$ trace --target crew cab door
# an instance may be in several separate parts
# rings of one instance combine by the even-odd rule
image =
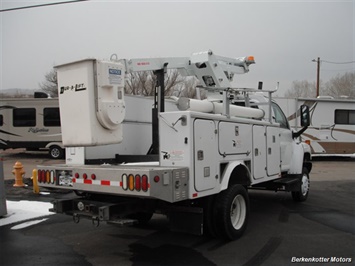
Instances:
[[[292,136],[292,132],[286,117],[282,110],[277,104],[273,102],[272,104],[273,114],[273,121],[280,124],[280,141],[281,163],[281,171],[288,171],[290,168],[292,157],[292,143],[293,141]]]

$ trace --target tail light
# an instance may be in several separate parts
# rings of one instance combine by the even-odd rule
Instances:
[[[148,177],[145,175],[143,175],[142,178],[142,189],[145,193],[148,189]]]
[[[132,174],[126,175],[128,174],[123,174],[121,178],[121,185],[123,190],[138,191],[138,192],[141,191],[145,192],[148,191],[149,186],[148,181],[148,176],[146,175],[142,175],[142,176],[138,174],[134,175]]]
[[[47,170],[45,173],[45,181],[46,183],[50,183],[50,172]]]
[[[53,170],[50,172],[50,183],[53,184],[54,184],[55,180],[55,174]]]
[[[125,190],[129,189],[128,188],[128,178],[126,174],[123,174],[122,177],[122,188]]]
[[[129,190],[133,191],[134,189],[134,177],[131,173],[128,177],[128,186]]]
[[[37,175],[37,179],[40,184],[42,181],[42,170],[38,170]]]
[[[141,179],[140,175],[136,175],[135,178],[135,189],[138,191],[142,190],[141,189]]]

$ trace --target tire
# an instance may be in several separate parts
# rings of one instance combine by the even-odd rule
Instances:
[[[248,221],[249,213],[249,201],[248,194],[246,190],[242,185],[237,184],[231,186],[226,190],[222,192],[217,196],[216,201],[216,222],[218,234],[223,238],[231,240],[235,240],[241,237],[246,229]]]
[[[52,159],[60,159],[64,157],[64,151],[61,147],[54,145],[55,146],[51,146],[49,150],[49,154]]]
[[[301,202],[305,201],[308,197],[310,185],[310,181],[309,176],[308,169],[304,167],[303,170],[301,179],[299,185],[299,190],[291,192],[293,200],[297,202]]]

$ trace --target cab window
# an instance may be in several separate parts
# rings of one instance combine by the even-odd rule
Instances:
[[[275,121],[276,122],[280,124],[280,127],[290,129],[289,124],[286,117],[281,109],[277,104],[273,102],[272,104],[273,114],[273,118]]]

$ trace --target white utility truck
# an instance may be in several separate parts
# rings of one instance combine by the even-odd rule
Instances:
[[[167,214],[172,230],[200,234],[207,232],[214,236],[233,240],[241,236],[246,228],[249,215],[248,189],[263,189],[275,191],[290,191],[295,201],[306,201],[309,191],[309,173],[312,167],[310,147],[299,141],[299,137],[309,124],[309,111],[307,106],[301,106],[298,114],[303,128],[297,132],[292,132],[283,111],[270,99],[273,91],[233,88],[231,84],[234,75],[247,73],[251,64],[255,63],[253,57],[231,58],[214,55],[211,50],[183,58],[155,58],[111,60],[107,61],[88,59],[57,66],[63,144],[67,147],[77,147],[114,144],[121,142],[125,137],[122,133],[122,122],[125,117],[125,105],[124,88],[125,74],[140,71],[154,70],[158,81],[156,95],[152,110],[152,145],[146,156],[116,156],[116,161],[99,165],[71,164],[47,166],[38,166],[38,180],[41,187],[74,190],[78,197],[54,201],[52,211],[72,215],[75,222],[79,222],[80,218],[90,218],[95,226],[104,221],[121,225],[148,222],[154,213]],[[204,88],[218,93],[222,99],[213,100],[176,99],[177,111],[164,112],[164,74],[168,69],[177,69],[184,75],[197,77]],[[141,138],[134,140],[139,143]],[[136,105],[137,113],[140,107]]]

